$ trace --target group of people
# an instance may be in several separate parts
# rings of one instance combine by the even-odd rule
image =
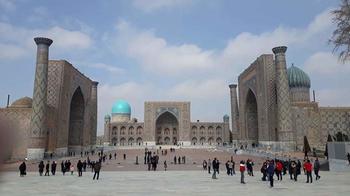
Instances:
[[[85,172],[87,167],[90,167],[92,172],[94,172],[94,175],[93,180],[97,179],[98,181],[99,177],[99,174],[101,169],[102,163],[106,158],[106,157],[103,153],[99,153],[99,160],[97,161],[90,161],[90,159],[88,155],[87,160],[82,161],[78,159],[76,166],[78,173],[78,177],[82,176],[83,172]],[[44,165],[44,161],[40,161],[38,165],[38,169],[40,177],[41,176],[47,176],[54,175],[56,174],[57,163],[53,160],[51,163],[49,159]],[[72,176],[73,175],[75,170],[74,164],[69,160],[62,160],[60,164],[62,174],[65,175],[66,172],[70,172]],[[26,175],[27,166],[25,161],[24,161],[20,164],[19,169],[21,178],[22,177]],[[116,153],[115,156],[116,158]]]
[[[152,156],[152,151],[145,151],[144,161],[145,162],[143,163],[148,165],[148,171],[152,170],[155,171],[157,170],[157,166],[159,161],[159,157],[154,151]],[[165,171],[166,169],[167,165],[166,167],[165,165]],[[166,161],[164,164],[166,165]]]

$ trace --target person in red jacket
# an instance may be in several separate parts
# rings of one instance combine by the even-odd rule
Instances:
[[[241,179],[241,183],[244,184],[245,184],[244,179],[244,174],[246,167],[245,169],[245,164],[243,160],[240,162],[240,167]]]
[[[305,183],[309,183],[309,179],[310,179],[310,183],[312,183],[312,162],[311,164],[310,160],[307,160],[304,164],[304,169],[306,170],[307,178],[307,182]]]
[[[283,166],[280,160],[279,159],[276,163],[276,174],[278,178],[278,180],[282,181],[282,172]]]

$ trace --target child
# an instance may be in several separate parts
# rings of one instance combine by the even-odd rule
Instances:
[[[71,175],[73,175],[74,171],[74,166],[72,165],[71,164],[70,169]]]

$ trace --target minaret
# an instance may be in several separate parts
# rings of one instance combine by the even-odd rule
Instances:
[[[231,108],[231,116],[233,140],[237,140],[239,129],[239,113],[238,106],[237,89],[237,85],[235,84],[230,84],[229,86],[230,90]]]
[[[30,126],[30,130],[29,137],[30,135],[30,140],[27,151],[27,159],[43,159],[46,146],[47,132],[46,118],[47,114],[47,94],[48,72],[48,68],[49,46],[54,42],[50,39],[41,37],[37,37],[33,39],[37,45],[37,50],[36,67],[34,88],[31,119]]]
[[[280,46],[272,49],[273,53],[275,54],[276,76],[276,81],[277,103],[277,126],[278,134],[277,141],[284,142],[284,146],[280,146],[286,150],[294,150],[295,146],[294,135],[292,129],[291,106],[288,79],[286,66],[286,62],[285,53],[288,47],[284,46]]]
[[[91,105],[92,111],[91,116],[92,122],[92,126],[90,138],[91,138],[90,145],[92,145],[92,146],[96,144],[97,125],[97,91],[98,83],[97,81],[93,81],[92,84],[91,93],[91,97],[92,107]]]

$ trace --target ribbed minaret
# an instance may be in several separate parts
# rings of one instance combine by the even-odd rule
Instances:
[[[27,151],[27,159],[42,159],[44,155],[46,145],[47,127],[46,122],[47,110],[47,94],[48,72],[48,68],[49,46],[54,42],[50,39],[41,37],[38,37],[33,39],[37,45],[37,50],[36,67],[34,88],[33,97],[32,109],[32,113],[30,125],[30,130],[29,137],[30,135],[30,140]]]
[[[231,84],[229,85],[230,91],[231,109],[231,117],[233,140],[237,140],[238,135],[239,131],[239,113],[238,106],[237,89],[237,85],[235,84]]]
[[[294,147],[295,149],[294,134],[292,128],[291,108],[289,88],[286,64],[285,51],[286,53],[287,47],[285,46],[281,46],[271,49],[275,55],[276,75],[276,82],[277,104],[277,119],[278,141],[283,142],[281,147],[285,150],[290,149],[288,150],[293,150]]]
[[[92,112],[91,116],[92,118],[92,125],[91,136],[90,145],[92,145],[92,146],[96,144],[97,125],[97,91],[98,83],[97,81],[93,81],[92,84],[91,92]]]

